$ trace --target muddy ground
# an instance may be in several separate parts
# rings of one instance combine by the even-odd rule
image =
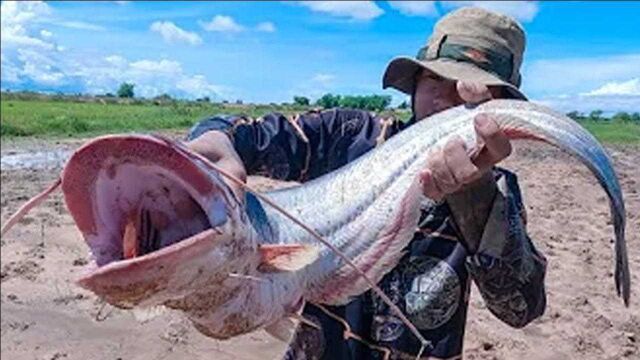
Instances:
[[[613,234],[606,197],[586,168],[564,153],[546,146],[522,142],[504,166],[518,173],[528,211],[530,236],[549,260],[547,280],[548,307],[544,316],[523,329],[513,329],[494,318],[484,306],[477,289],[473,289],[466,339],[465,359],[636,359],[640,358],[640,201],[640,147],[626,146],[609,147],[623,188],[627,207],[627,235],[633,286],[631,305],[627,309],[616,296],[612,274],[613,264],[611,247]],[[96,297],[72,283],[89,259],[87,249],[64,206],[60,194],[56,194],[28,216],[9,234],[1,240],[1,353],[3,359],[221,359],[277,359],[285,346],[262,331],[228,341],[215,341],[201,335],[179,314],[167,313],[141,324],[131,313],[102,304]],[[3,169],[1,198],[2,222],[21,204],[53,181],[59,170],[46,166],[41,169]],[[2,143],[2,157],[37,150],[73,149],[79,141],[52,142],[21,141]],[[268,181],[252,178],[253,183],[266,186]]]

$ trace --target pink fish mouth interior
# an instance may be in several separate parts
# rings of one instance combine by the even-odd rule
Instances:
[[[90,248],[98,268],[121,261],[140,258],[171,246],[226,221],[226,212],[222,201],[209,202],[205,200],[217,192],[208,174],[185,152],[155,138],[137,138],[112,136],[99,139],[76,152],[65,169],[63,180],[63,189],[68,207]],[[208,213],[203,206],[213,207]]]
[[[158,167],[135,166],[131,164],[121,164],[111,178],[105,172],[98,175],[96,186],[96,196],[98,200],[94,208],[98,216],[100,227],[104,227],[100,232],[101,236],[88,243],[99,267],[117,261],[140,257],[177,243],[211,227],[205,211],[191,195],[176,181]]]

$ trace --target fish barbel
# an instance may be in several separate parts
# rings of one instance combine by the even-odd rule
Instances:
[[[281,320],[300,313],[304,301],[331,305],[346,304],[351,298],[368,290],[396,265],[413,236],[420,214],[420,202],[425,200],[417,176],[434,150],[441,147],[454,136],[460,136],[471,150],[476,144],[473,118],[480,113],[491,114],[502,131],[511,139],[531,139],[552,144],[574,155],[590,169],[608,196],[615,235],[615,283],[618,294],[628,306],[630,291],[630,278],[625,240],[625,213],[622,193],[610,159],[596,139],[571,119],[540,105],[514,100],[492,100],[472,109],[461,106],[444,111],[416,123],[346,166],[302,185],[239,199],[223,179],[226,174],[202,157],[176,142],[153,136],[137,135],[103,136],[90,141],[74,153],[63,170],[61,184],[67,206],[93,255],[94,263],[78,283],[113,305],[124,308],[164,305],[184,312],[198,330],[208,336],[224,339],[276,324]],[[295,225],[291,218],[301,219],[307,227]],[[3,233],[14,223],[13,219],[2,229]],[[329,247],[317,241],[319,237],[328,243]],[[25,213],[35,201],[19,212]]]

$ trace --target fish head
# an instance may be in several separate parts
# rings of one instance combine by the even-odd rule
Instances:
[[[100,137],[88,143],[75,152],[65,167],[62,177],[62,188],[66,204],[71,214],[91,251],[93,262],[77,282],[112,305],[123,308],[154,306],[181,299],[206,287],[223,286],[230,273],[241,272],[255,265],[257,247],[243,209],[243,205],[217,172],[211,171],[206,162],[177,143],[153,136],[122,135]]]

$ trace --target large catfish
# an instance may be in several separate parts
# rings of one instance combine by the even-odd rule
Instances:
[[[93,255],[93,267],[78,282],[114,306],[129,308],[162,305],[183,311],[201,332],[215,338],[227,338],[274,325],[283,319],[298,314],[304,301],[322,304],[341,304],[371,288],[399,261],[417,226],[421,193],[417,178],[431,152],[453,136],[461,136],[470,149],[476,145],[473,118],[480,113],[490,113],[509,138],[539,140],[559,147],[574,155],[591,170],[609,197],[615,233],[615,282],[618,293],[628,305],[630,290],[630,279],[624,234],[625,214],[622,194],[610,160],[598,142],[573,120],[539,105],[513,100],[494,100],[472,109],[462,106],[439,113],[415,124],[347,166],[299,186],[257,196],[247,193],[246,199],[239,199],[213,164],[178,143],[152,136],[121,135],[100,137],[79,148],[68,161],[61,176],[61,184],[67,206]],[[308,227],[297,226],[290,218],[301,219]],[[318,242],[319,237],[329,243]]]

